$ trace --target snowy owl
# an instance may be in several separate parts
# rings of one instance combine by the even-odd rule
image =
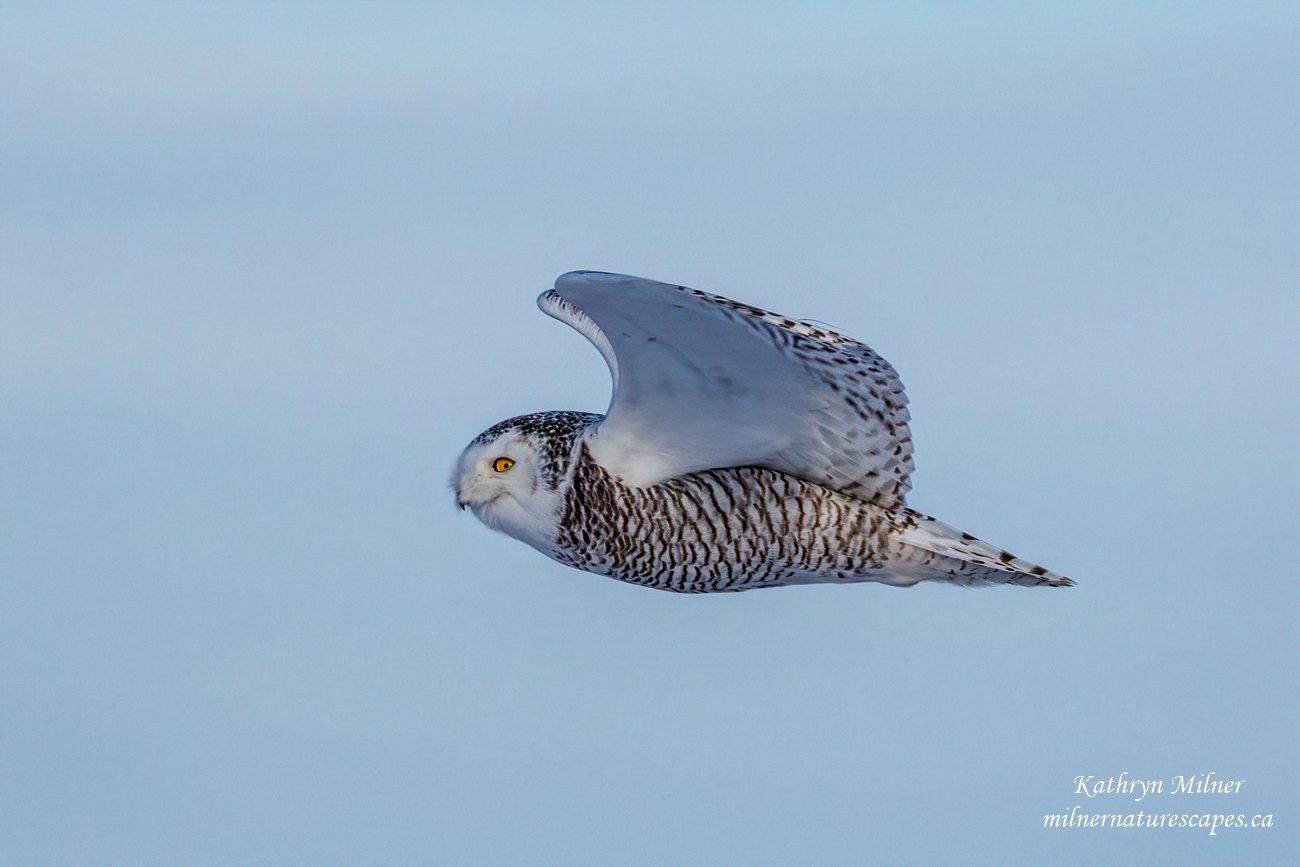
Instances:
[[[905,506],[913,455],[904,389],[893,367],[870,348],[841,334],[702,291],[624,275],[582,271],[564,274],[537,300],[542,311],[578,330],[599,349],[613,376],[613,397],[606,415],[569,411],[541,412],[501,421],[472,440],[453,468],[452,483],[461,510],[468,506],[483,523],[526,543],[562,564],[652,588],[689,593],[732,591],[797,584],[876,581],[901,587],[932,579],[962,585],[1003,584],[1067,587],[1074,582]]]

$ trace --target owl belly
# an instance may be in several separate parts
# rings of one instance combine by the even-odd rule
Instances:
[[[885,568],[892,524],[888,511],[779,472],[751,467],[711,470],[640,489],[625,487],[590,461],[581,462],[565,501],[553,557],[571,566],[637,584],[679,592],[723,592],[789,584],[891,579]]]

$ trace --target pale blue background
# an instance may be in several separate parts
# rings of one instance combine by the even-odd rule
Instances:
[[[0,864],[1280,864],[1297,862],[1296,139],[1297,8],[1290,4],[4,4],[0,17]],[[836,326],[870,343],[898,366],[912,396],[918,457],[913,505],[1079,579],[1076,590],[818,587],[699,598],[657,593],[564,569],[454,510],[445,474],[470,437],[503,417],[544,408],[604,409],[608,377],[595,350],[532,304],[560,271],[612,269],[684,283]],[[1210,771],[1246,782],[1239,797],[1085,803],[1091,811],[1274,813],[1271,831],[1042,830],[1042,815],[1076,805],[1075,774],[1169,776]]]

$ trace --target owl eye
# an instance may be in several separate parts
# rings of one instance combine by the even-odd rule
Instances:
[[[514,461],[506,457],[499,457],[494,459],[491,466],[494,471],[498,473],[503,473],[511,469],[514,465]]]

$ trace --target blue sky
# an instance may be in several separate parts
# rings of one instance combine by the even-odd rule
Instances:
[[[1297,861],[1297,660],[1296,7],[1292,4],[0,4],[0,781],[0,864],[1277,864]],[[1077,579],[1074,590],[813,587],[698,598],[653,592],[562,568],[453,509],[445,477],[464,443],[498,419],[540,409],[604,409],[609,377],[595,349],[532,305],[561,271],[615,270],[690,285],[833,326],[869,343],[897,366],[911,395],[918,459],[911,505]],[[1078,804],[1093,812],[1273,813],[1272,830],[1043,830],[1042,817]],[[1076,795],[1076,775],[1170,777],[1207,772],[1245,781],[1239,795],[1130,800]]]

